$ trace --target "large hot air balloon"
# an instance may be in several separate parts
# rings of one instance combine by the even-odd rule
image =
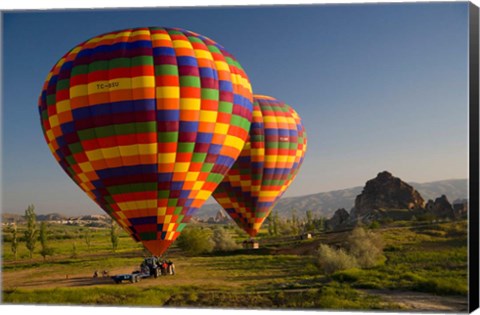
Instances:
[[[307,145],[306,134],[300,118],[294,109],[283,102],[268,96],[254,95],[253,114],[252,122],[248,140],[238,159],[212,195],[217,201],[243,230],[253,237],[257,234],[262,224],[269,214],[277,201],[286,190],[295,177],[303,161]]]
[[[187,30],[172,28],[151,27],[122,30],[94,37],[75,47],[59,60],[47,77],[39,101],[42,128],[48,145],[56,160],[76,184],[136,240],[141,242],[153,255],[161,255],[177,237],[193,214],[212,193],[239,155],[247,138],[252,114],[252,94],[249,79],[237,60],[221,46],[211,39]]]

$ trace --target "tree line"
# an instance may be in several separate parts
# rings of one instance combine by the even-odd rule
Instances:
[[[48,226],[44,221],[40,222],[40,226],[38,227],[34,204],[28,206],[24,213],[26,225],[23,231],[19,231],[17,223],[15,222],[8,227],[6,231],[10,233],[10,237],[4,237],[4,241],[10,240],[10,248],[15,261],[18,259],[19,244],[23,242],[28,252],[30,260],[32,258],[37,248],[38,243],[40,243],[40,249],[39,253],[43,258],[45,260],[47,256],[53,256],[55,252],[54,248],[50,246]],[[114,253],[117,249],[119,244],[119,230],[115,222],[112,220],[110,228],[110,236],[111,248]],[[83,234],[81,236],[86,244],[88,252],[91,250],[92,240],[92,232],[89,228],[82,230]],[[71,252],[72,257],[77,257],[77,245],[76,240],[80,237],[73,237]]]
[[[11,246],[11,250],[15,260],[17,260],[19,244],[23,242],[31,260],[40,243],[40,249],[38,252],[44,259],[55,254],[54,248],[50,246],[50,240],[52,236],[46,223],[43,220],[38,228],[37,218],[34,205],[29,205],[25,211],[24,216],[26,225],[21,234],[15,222],[7,229],[10,235],[9,239]],[[189,254],[195,254],[216,251],[234,250],[240,247],[223,227],[213,229],[205,228],[196,228],[186,229],[180,236],[177,242],[178,247]],[[295,209],[292,209],[290,217],[285,218],[279,216],[278,212],[274,211],[267,218],[265,224],[268,235],[273,237],[281,235],[299,235],[305,233],[309,233],[322,232],[326,230],[326,218],[317,216],[310,210],[306,211],[304,217],[300,217]],[[68,236],[64,234],[63,238],[68,238],[72,239],[71,246],[71,257],[77,257],[77,243],[78,239],[82,238],[89,252],[91,249],[93,236],[91,229],[87,228],[81,231],[81,235]],[[109,233],[111,249],[114,253],[118,248],[119,242],[119,228],[116,223],[112,220]],[[53,235],[57,238],[63,236],[57,235]]]
[[[268,236],[291,235],[298,235],[303,233],[307,233],[324,232],[326,229],[326,223],[327,219],[324,217],[314,215],[313,210],[307,210],[305,213],[305,217],[302,218],[298,215],[296,210],[292,208],[291,214],[289,218],[284,218],[280,217],[277,211],[273,211],[266,219],[266,224],[268,231]]]

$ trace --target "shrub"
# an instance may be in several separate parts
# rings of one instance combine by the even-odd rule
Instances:
[[[403,246],[399,245],[389,245],[384,248],[384,251],[393,252],[401,251],[403,250]]]
[[[53,248],[49,247],[46,247],[41,249],[40,254],[45,260],[47,256],[53,256],[55,252]]]
[[[436,220],[437,218],[436,216],[432,214],[427,213],[425,214],[421,214],[417,215],[417,220],[423,222],[432,222]]]
[[[468,289],[467,285],[463,279],[445,278],[447,279],[439,278],[426,278],[410,272],[407,272],[400,278],[409,282],[407,285],[411,290],[423,292],[428,292],[440,295],[465,295],[468,293]]]
[[[194,228],[185,229],[180,235],[177,240],[177,246],[190,255],[194,255],[211,252],[214,247],[214,243],[211,238],[211,234],[209,229],[204,229],[196,227],[192,227]]]
[[[318,269],[317,265],[316,265],[312,263],[308,263],[304,265],[303,270],[305,274],[311,274],[313,275],[318,273]]]
[[[321,269],[327,274],[331,274],[337,271],[352,268],[357,266],[357,262],[355,258],[349,255],[342,249],[335,249],[322,243],[317,251],[316,260],[319,267]]]
[[[410,272],[407,272],[400,276],[401,281],[402,280],[405,280],[411,282],[413,282],[422,283],[426,281],[426,279],[414,273]]]
[[[223,228],[217,228],[213,231],[213,235],[212,240],[214,244],[214,249],[220,251],[227,251],[234,250],[239,248],[239,246],[231,236],[230,233]]]
[[[361,279],[361,270],[357,268],[353,268],[347,271],[339,271],[332,275],[332,279],[337,281],[340,282],[355,282]]]
[[[465,225],[459,224],[452,224],[446,231],[446,235],[449,237],[459,237],[466,236],[467,232],[467,228]]]
[[[374,266],[382,256],[384,244],[383,240],[380,235],[371,231],[367,231],[362,228],[355,228],[349,236],[348,239],[348,250],[349,254],[353,256],[357,261],[360,266],[365,268]]]
[[[369,226],[370,229],[377,229],[381,227],[381,224],[377,221],[373,221]]]

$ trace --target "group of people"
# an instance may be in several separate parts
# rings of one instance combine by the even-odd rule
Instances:
[[[175,273],[175,267],[174,263],[170,260],[162,260],[158,257],[153,256],[153,257],[145,260],[141,265],[141,271],[144,273],[150,273],[150,268],[159,268],[162,275],[174,275]]]
[[[170,260],[163,260],[160,264],[160,260],[159,263],[159,265],[162,272],[162,274],[176,275],[175,274],[175,267],[172,261]]]
[[[109,272],[107,270],[103,270],[102,273],[102,277],[105,278],[109,276]],[[93,276],[93,278],[98,278],[99,274],[97,270],[95,270]]]
[[[174,263],[170,260],[165,259],[161,261],[159,257],[152,256],[152,258],[148,258],[143,261],[140,267],[142,273],[151,274],[150,267],[155,269],[159,267],[161,275],[175,275],[175,267]],[[105,278],[109,276],[109,272],[107,270],[103,270],[102,277]],[[95,270],[92,278],[98,278],[100,273],[96,270]]]

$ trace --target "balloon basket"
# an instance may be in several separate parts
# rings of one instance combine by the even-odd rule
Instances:
[[[244,240],[242,244],[244,249],[258,249],[259,247],[259,242],[253,239],[248,239],[250,240]]]

